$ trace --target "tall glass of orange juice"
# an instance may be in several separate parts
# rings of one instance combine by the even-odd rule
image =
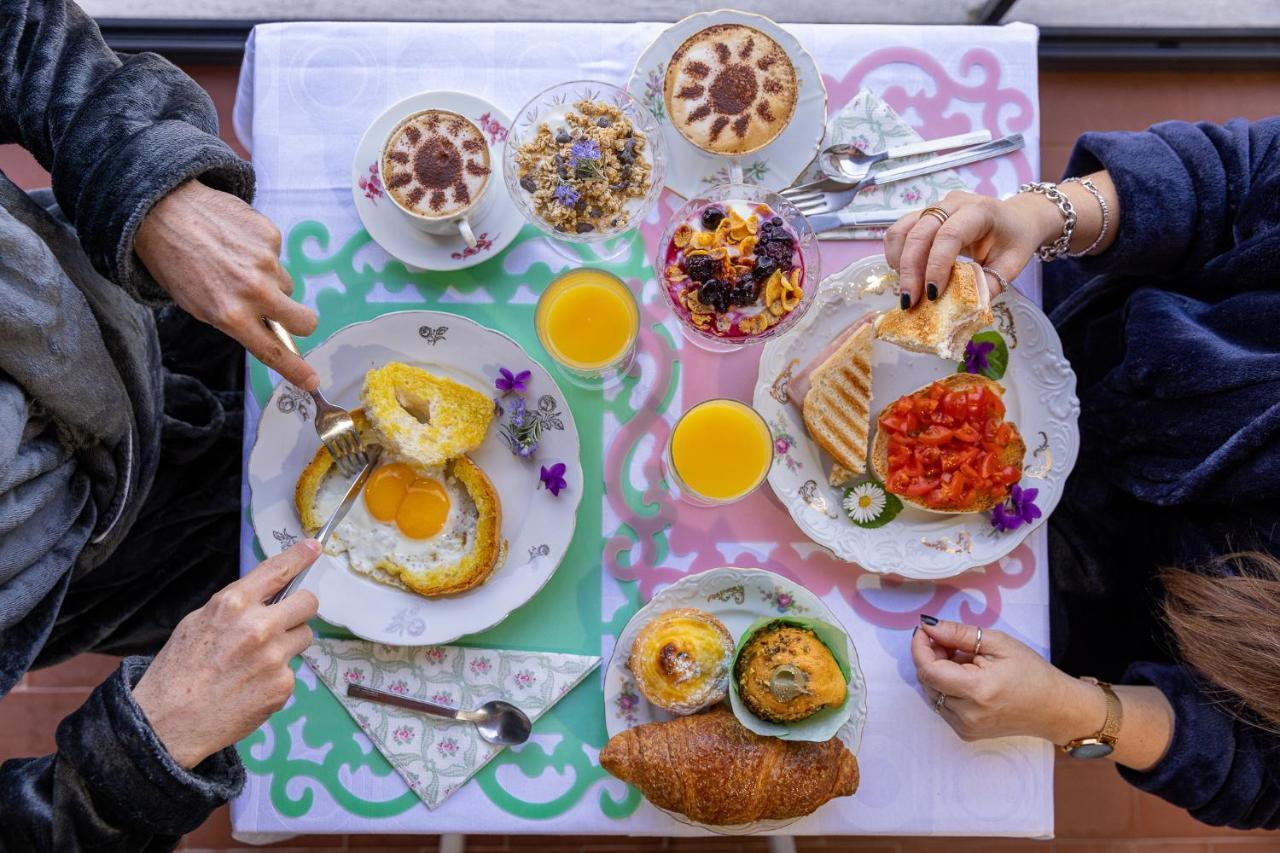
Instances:
[[[538,337],[545,350],[570,378],[595,387],[615,382],[627,373],[634,359],[639,325],[639,309],[635,298],[625,283],[615,275],[597,268],[583,267],[566,272],[553,280],[540,297],[536,307],[535,322]]]
[[[682,498],[699,505],[710,506],[729,504],[744,498],[760,486],[766,477],[773,461],[773,439],[764,418],[749,406],[733,399],[711,399],[698,404],[684,413],[676,423],[668,440],[664,457],[668,475]]]

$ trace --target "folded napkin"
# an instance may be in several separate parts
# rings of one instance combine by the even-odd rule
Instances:
[[[843,143],[852,143],[865,153],[878,153],[896,144],[919,141],[924,139],[884,101],[869,89],[861,89],[854,98],[829,119],[822,147]],[[950,191],[968,189],[955,171],[949,170],[865,190],[846,208],[854,213],[889,209],[912,210],[937,202]],[[884,234],[884,228],[841,228],[821,233],[818,239],[877,239]],[[816,161],[808,167],[797,183],[804,183],[820,178]],[[906,163],[928,158],[934,154],[904,158],[896,162]],[[882,163],[873,167],[873,172],[887,167]]]
[[[473,725],[438,719],[380,703],[350,698],[345,693],[346,681],[456,708],[474,708],[493,699],[503,699],[519,707],[534,721],[585,678],[601,662],[599,657],[554,653],[495,650],[444,646],[400,647],[364,641],[319,638],[302,655],[377,748],[429,808],[433,808],[457,790],[503,748],[483,741]]]

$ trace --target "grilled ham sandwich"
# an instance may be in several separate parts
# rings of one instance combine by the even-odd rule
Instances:
[[[869,314],[851,326],[825,351],[815,359],[815,367],[802,371],[792,392],[804,394],[799,399],[803,421],[809,434],[836,462],[830,477],[831,485],[844,485],[865,472],[870,428],[872,346],[874,326]]]

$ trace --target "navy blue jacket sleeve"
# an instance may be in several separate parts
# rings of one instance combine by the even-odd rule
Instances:
[[[84,705],[61,722],[56,733],[57,753],[37,758],[15,758],[0,764],[0,851],[147,851],[172,850],[183,835],[199,826],[218,807],[238,793],[244,782],[244,769],[232,747],[217,753],[189,772],[176,764],[159,741],[132,696],[132,689],[150,662],[148,658],[132,657],[92,693]]]
[[[1159,763],[1144,773],[1121,767],[1121,775],[1133,785],[1185,809],[1201,822],[1243,829],[1280,827],[1280,737],[1238,718],[1209,692],[1208,686],[1185,667],[1172,664],[1137,663],[1126,672],[1124,682],[1156,686],[1169,699],[1176,717],[1171,745]]]
[[[1085,273],[1129,273],[1147,276],[1176,274],[1200,268],[1210,259],[1245,243],[1280,220],[1280,117],[1250,123],[1238,118],[1220,126],[1207,123],[1164,122],[1141,132],[1086,133],[1079,138],[1069,160],[1065,176],[1082,176],[1105,168],[1116,186],[1121,212],[1116,240],[1107,252],[1075,261]]]
[[[159,302],[167,298],[133,253],[135,231],[154,203],[186,180],[194,178],[250,201],[254,184],[252,168],[217,137],[217,115],[207,94],[179,69],[155,54],[118,55],[106,46],[94,21],[69,0],[0,0],[0,143],[15,142],[28,150],[51,174],[52,188],[59,204],[74,225],[84,249],[98,271],[142,299]]]

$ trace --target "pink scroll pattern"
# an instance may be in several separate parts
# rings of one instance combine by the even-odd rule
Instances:
[[[1028,584],[1036,569],[1034,552],[1025,543],[1001,561],[943,582],[926,584],[889,577],[868,585],[863,568],[834,559],[828,552],[808,542],[767,487],[730,508],[699,508],[675,501],[662,486],[661,454],[671,426],[660,407],[672,392],[672,365],[679,360],[683,388],[671,407],[680,411],[701,400],[720,395],[751,401],[757,372],[759,350],[751,349],[728,355],[707,353],[687,344],[674,351],[667,337],[652,330],[666,315],[666,304],[659,299],[644,305],[640,347],[654,358],[656,381],[609,442],[606,452],[606,499],[626,528],[605,543],[605,566],[619,580],[638,581],[643,600],[651,597],[655,588],[692,573],[724,565],[751,565],[776,571],[822,596],[835,589],[861,618],[883,628],[904,629],[916,624],[919,612],[938,612],[960,595],[959,616],[966,621],[989,627],[999,619],[1003,592]],[[955,101],[981,104],[982,123],[996,135],[1026,130],[1035,120],[1033,104],[1024,93],[1002,84],[998,57],[983,48],[969,51],[961,59],[957,80],[928,54],[915,49],[896,47],[879,50],[862,59],[840,79],[825,77],[832,111],[840,108],[858,92],[869,72],[888,65],[904,63],[915,66],[933,80],[932,91],[912,92],[893,84],[880,94],[897,112],[917,115],[924,123],[917,129],[928,138],[971,131],[969,115],[952,109]],[[875,244],[826,243],[822,248],[824,271],[830,274],[858,257],[878,252]],[[641,229],[651,255],[659,238],[660,224],[680,202],[667,192],[660,202],[660,215]],[[993,162],[968,166],[979,192],[995,194]],[[1011,157],[1020,182],[1033,179],[1031,163],[1021,151]],[[917,594],[910,597],[876,594],[909,584]],[[639,468],[640,481],[622,486],[633,466]],[[888,609],[883,602],[899,600],[908,610]]]

